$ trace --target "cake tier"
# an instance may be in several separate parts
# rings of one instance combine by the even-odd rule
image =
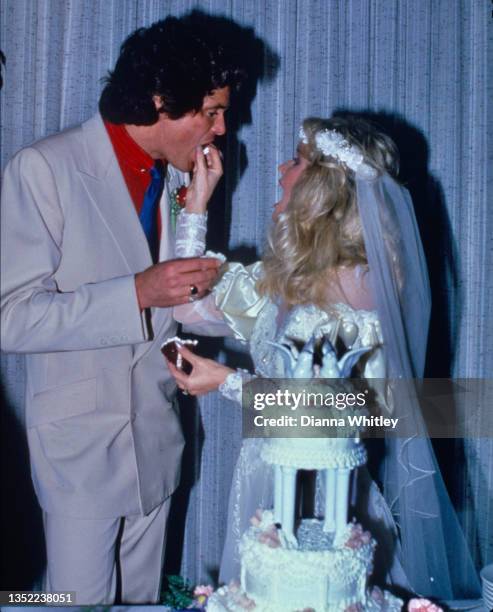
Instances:
[[[272,438],[265,441],[262,450],[262,459],[269,464],[279,465],[309,470],[320,470],[332,468],[355,468],[366,463],[367,457],[366,449],[359,439],[351,438]]]
[[[275,527],[266,528],[266,520],[270,513],[264,513],[261,524],[250,528],[244,535],[241,542],[241,587],[248,597],[254,601],[258,609],[273,612],[312,608],[318,611],[344,610],[351,605],[359,604],[364,605],[366,601],[367,578],[371,571],[375,543],[367,532],[363,532],[360,526],[351,524],[338,542],[333,542],[333,535],[323,532],[323,522],[315,519],[303,520],[297,532],[298,548],[287,548],[280,545],[281,538],[276,541]]]
[[[255,612],[276,612],[281,609],[284,612],[303,612],[308,609],[311,612],[321,612],[317,609],[311,609],[305,608],[295,611],[290,608],[275,608],[270,605],[267,606],[257,605],[242,592],[238,586],[234,585],[219,588],[209,599],[206,608],[207,612],[244,612],[248,610]],[[357,607],[358,612],[402,612],[403,601],[397,598],[388,592],[374,588],[372,591],[367,593],[365,604]],[[322,609],[331,612],[354,612],[355,608],[351,607],[345,609],[338,606],[334,607],[327,607]]]

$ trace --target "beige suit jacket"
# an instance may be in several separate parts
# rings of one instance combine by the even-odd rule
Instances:
[[[16,154],[5,170],[2,194],[1,344],[3,351],[26,353],[26,421],[34,485],[42,508],[49,512],[84,518],[105,518],[148,513],[170,495],[178,483],[183,439],[174,403],[175,385],[158,350],[164,338],[176,332],[170,309],[158,309],[152,313],[152,330],[147,329],[139,312],[133,275],[152,264],[147,243],[100,115],[79,126],[35,143]],[[168,221],[168,199],[172,189],[188,180],[186,176],[171,167],[161,203],[163,226],[160,259],[173,257],[173,238]]]

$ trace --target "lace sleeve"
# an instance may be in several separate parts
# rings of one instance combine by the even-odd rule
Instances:
[[[194,213],[189,213],[184,210],[177,217],[175,244],[175,255],[180,258],[189,257],[195,257],[202,256],[205,250],[205,239],[207,227],[207,213],[202,214]]]
[[[248,382],[255,378],[255,375],[251,374],[246,370],[239,368],[227,376],[224,382],[218,388],[219,392],[226,398],[241,404],[242,400],[242,388],[243,384]]]

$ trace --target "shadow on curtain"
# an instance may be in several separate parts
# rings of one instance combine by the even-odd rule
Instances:
[[[4,493],[0,513],[0,523],[2,527],[2,537],[0,573],[1,579],[0,590],[32,590],[33,585],[40,584],[45,564],[45,553],[43,533],[42,516],[34,491],[30,475],[29,455],[24,427],[7,397],[2,385],[0,385],[1,424],[0,431],[0,457],[2,489]]]

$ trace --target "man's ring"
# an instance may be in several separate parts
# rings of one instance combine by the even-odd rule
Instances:
[[[198,288],[194,285],[190,285],[190,296],[196,296],[194,295],[198,294]]]

